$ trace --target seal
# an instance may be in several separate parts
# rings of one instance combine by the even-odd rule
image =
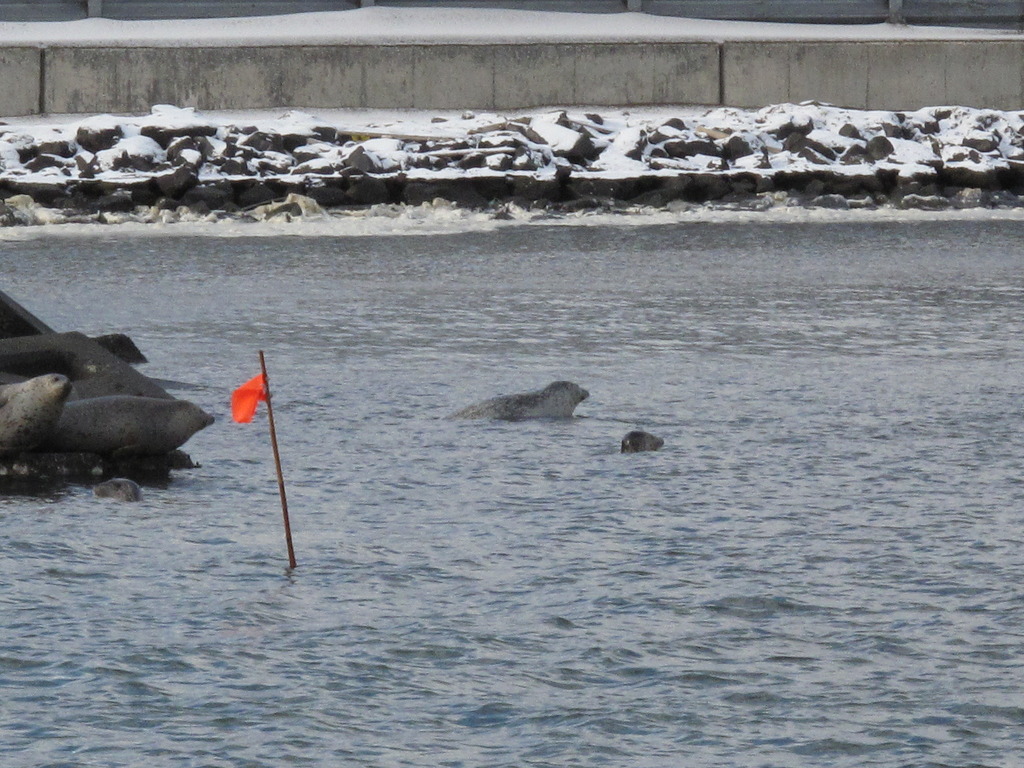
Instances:
[[[59,374],[45,374],[20,382],[0,386],[0,455],[11,455],[36,448],[50,436],[59,420],[66,401],[73,387],[67,377]]]
[[[182,445],[195,433],[213,423],[215,419],[195,404],[185,400],[119,395],[115,395],[68,401],[52,434],[45,444],[48,450],[59,452],[84,452],[117,457],[137,455],[155,455],[166,454]]]
[[[555,419],[570,418],[578,404],[589,397],[589,392],[576,384],[568,381],[555,381],[540,390],[529,392],[495,397],[467,407],[452,414],[449,418],[458,419],[493,419],[513,421],[543,418]]]
[[[98,484],[92,489],[95,497],[112,499],[117,501],[134,502],[141,501],[142,495],[140,486],[130,479],[117,477]]]
[[[632,453],[648,451],[656,451],[664,445],[663,439],[647,432],[639,430],[635,430],[627,433],[621,441],[621,453]]]

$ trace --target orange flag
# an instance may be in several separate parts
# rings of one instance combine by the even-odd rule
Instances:
[[[231,404],[233,420],[240,423],[247,423],[251,422],[256,411],[258,402],[267,400],[267,395],[264,376],[262,372],[232,392]]]

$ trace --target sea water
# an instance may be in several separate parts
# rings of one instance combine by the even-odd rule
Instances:
[[[0,762],[6,766],[370,766],[659,766],[1016,766],[1024,763],[1024,448],[1021,385],[1024,360],[1024,223],[1017,221],[867,221],[683,222],[658,226],[522,226],[434,235],[265,237],[125,233],[117,228],[54,236],[43,232],[0,243],[3,289],[57,330],[128,333],[151,360],[140,369],[217,416],[184,447],[201,466],[147,486],[138,505],[96,500],[85,483],[0,489]],[[449,413],[490,396],[539,388],[556,379],[574,380],[592,393],[571,421],[516,423],[446,420]],[[258,349],[266,353],[298,566],[289,571],[265,407],[249,426],[230,422],[229,392],[258,372]],[[657,453],[619,454],[621,436],[640,427],[666,440]]]

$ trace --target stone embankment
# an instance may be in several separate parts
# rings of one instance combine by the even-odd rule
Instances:
[[[805,102],[745,111],[731,108],[662,110],[649,114],[550,111],[512,117],[469,114],[379,125],[343,125],[299,112],[251,123],[224,120],[163,106],[140,118],[97,116],[73,123],[27,127],[0,126],[0,225],[39,224],[65,221],[174,220],[184,216],[230,215],[260,218],[317,214],[336,209],[387,204],[419,205],[441,198],[462,207],[499,210],[508,206],[572,210],[646,206],[660,208],[676,203],[744,205],[755,209],[790,203],[838,208],[884,206],[934,208],[1020,205],[1024,186],[1024,127],[1020,113],[940,106],[910,112],[858,111]]]

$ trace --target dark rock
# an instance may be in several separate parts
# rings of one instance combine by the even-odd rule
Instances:
[[[333,143],[338,142],[339,134],[336,128],[329,126],[317,126],[312,129],[312,136],[320,141],[328,143]]]
[[[840,158],[840,162],[847,165],[851,164],[862,163],[868,158],[868,152],[864,144],[857,143],[853,143],[845,150]]]
[[[347,191],[348,197],[353,204],[360,205],[372,205],[385,203],[391,201],[391,194],[387,184],[382,178],[366,175],[358,174],[350,177]]]
[[[199,124],[180,126],[170,126],[158,123],[143,126],[139,129],[141,134],[155,140],[163,149],[169,149],[171,144],[176,140],[186,138],[194,140],[199,137],[209,137],[217,134],[217,126]]]
[[[162,194],[171,198],[179,198],[188,190],[197,184],[198,178],[196,170],[192,166],[182,165],[170,172],[157,175],[153,177],[153,181]]]
[[[95,156],[86,157],[78,154],[75,158],[75,163],[78,170],[79,177],[85,179],[90,179],[95,177],[101,170],[98,161]]]
[[[123,170],[130,169],[138,171],[149,172],[156,168],[156,163],[152,157],[144,155],[131,155],[126,151],[122,151],[121,154],[114,158],[111,164],[112,170]]]
[[[491,155],[486,158],[486,166],[494,171],[500,172],[504,172],[512,169],[514,162],[514,158],[513,154],[500,154],[498,155]]]
[[[46,485],[56,482],[64,483],[69,480],[89,483],[113,477],[126,477],[145,482],[166,482],[172,470],[192,469],[198,467],[188,454],[178,450],[162,455],[113,458],[87,453],[25,453],[0,458],[0,486],[7,488]]]
[[[324,144],[305,144],[292,150],[292,155],[298,163],[301,163],[313,160],[318,160],[323,157],[325,148]]]
[[[997,169],[985,166],[962,166],[946,164],[937,173],[942,184],[958,187],[970,187],[993,190],[999,187],[999,179]]]
[[[284,142],[281,135],[273,133],[268,133],[256,130],[246,135],[237,142],[238,146],[247,147],[257,152],[284,152]]]
[[[131,191],[126,189],[122,189],[99,196],[91,201],[90,208],[97,211],[106,212],[127,212],[134,209],[135,203],[132,197]]]
[[[664,142],[661,146],[670,158],[685,158],[697,155],[705,155],[715,157],[722,157],[722,150],[717,143],[708,139],[693,139],[689,140],[677,139]]]
[[[188,150],[192,152],[197,152],[201,158],[206,159],[209,155],[210,143],[204,139],[202,143],[197,138],[190,136],[184,136],[173,139],[166,148],[166,153],[167,159],[172,165],[189,164],[193,164],[193,159],[190,159],[188,155],[182,155]]]
[[[686,198],[686,191],[691,184],[689,176],[684,175],[676,176],[660,176],[642,180],[646,188],[630,201],[632,204],[655,207],[664,207],[673,201]]]
[[[810,147],[805,146],[799,149],[796,153],[797,156],[810,162],[821,165],[829,165],[831,161],[827,158]]]
[[[216,181],[212,182],[204,182],[193,186],[183,193],[180,197],[181,204],[192,207],[198,204],[204,204],[208,211],[223,209],[228,202],[233,202],[233,189],[231,183],[227,181]]]
[[[345,157],[344,162],[346,167],[365,173],[369,173],[379,171],[376,160],[367,152],[362,145],[358,145]]]
[[[291,153],[298,148],[308,144],[312,136],[306,134],[288,133],[281,136],[283,151]]]
[[[35,171],[39,171],[48,168],[61,168],[65,167],[69,164],[69,160],[60,156],[49,154],[39,154],[24,164],[28,170]]]
[[[69,140],[51,140],[41,142],[36,145],[36,149],[39,154],[46,154],[66,158],[70,158],[74,156],[76,152],[76,148]]]
[[[616,179],[575,176],[569,179],[566,186],[567,193],[574,198],[588,197],[621,200],[628,200],[637,196],[640,191],[638,180],[633,178]]]
[[[839,135],[846,138],[861,139],[862,135],[857,127],[850,123],[846,123],[838,131]]]
[[[992,134],[973,134],[966,137],[961,141],[962,145],[973,149],[983,153],[993,152],[999,148],[1000,142],[1000,136]]]
[[[94,341],[108,351],[130,364],[139,364],[149,362],[130,337],[122,333],[115,333],[92,337]]]
[[[748,138],[734,133],[722,146],[722,155],[729,160],[733,160],[753,154],[754,150]]]
[[[692,174],[691,183],[687,191],[689,199],[697,201],[717,200],[724,197],[732,192],[732,186],[727,178],[714,174]]]
[[[29,195],[37,204],[49,207],[57,207],[73,193],[75,185],[68,185],[64,183],[42,183],[30,181],[19,181],[12,179],[8,179],[5,184],[13,193]]]
[[[405,185],[402,196],[405,203],[412,205],[419,205],[431,202],[435,199],[440,198],[451,202],[461,207],[472,208],[483,208],[487,206],[488,202],[471,184],[461,179],[433,181],[408,181]]]
[[[123,136],[120,126],[99,127],[79,126],[76,135],[76,142],[81,148],[93,153],[103,150],[112,148]]]
[[[793,134],[808,135],[814,128],[813,121],[808,117],[804,116],[802,117],[796,117],[769,132],[769,134],[780,140],[784,140]]]
[[[240,207],[246,208],[271,202],[278,197],[277,193],[266,184],[262,182],[247,183],[244,187],[235,193],[235,200]]]
[[[255,172],[246,161],[236,157],[230,157],[224,159],[220,166],[221,172],[228,175],[241,176],[254,176]]]
[[[673,117],[662,123],[662,126],[677,131],[683,131],[687,129],[687,126],[681,118]]]
[[[553,202],[561,200],[564,195],[562,180],[555,178],[540,178],[530,175],[517,175],[512,177],[512,193],[514,197],[534,201],[542,201]]]
[[[51,328],[4,292],[0,290],[0,338],[8,338],[41,334],[53,333],[53,329]],[[0,213],[3,209],[14,210],[0,202]]]
[[[344,188],[335,185],[327,184],[314,185],[307,186],[304,193],[308,197],[316,202],[324,208],[335,207],[349,203],[351,199]]]
[[[506,177],[502,176],[480,176],[471,179],[472,186],[489,204],[506,200],[510,195],[510,185]]]
[[[879,161],[889,156],[894,150],[894,146],[887,136],[881,135],[876,135],[867,141],[865,148],[868,157],[873,161]]]

